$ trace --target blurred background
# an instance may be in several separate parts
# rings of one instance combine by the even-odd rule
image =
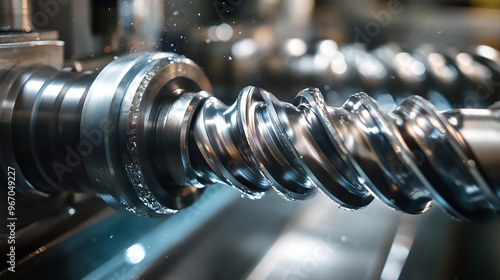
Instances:
[[[348,96],[361,90],[375,98],[385,110],[393,110],[402,99],[413,94],[423,95],[441,110],[459,107],[485,108],[500,98],[500,2],[492,0],[453,1],[449,0],[398,1],[366,0],[185,0],[169,1],[135,0],[48,0],[31,2],[33,24],[37,30],[56,30],[64,43],[65,65],[77,71],[98,71],[120,54],[131,52],[164,51],[186,55],[202,68],[213,84],[214,95],[231,104],[242,88],[249,85],[265,88],[283,100],[291,101],[300,90],[307,87],[319,87],[330,106],[341,106]],[[428,213],[418,216],[399,214],[376,201],[361,211],[351,212],[340,209],[322,194],[303,202],[286,202],[272,192],[257,202],[243,197],[229,186],[210,186],[202,199],[180,213],[164,218],[143,218],[117,212],[95,197],[65,194],[24,207],[44,209],[37,214],[26,214],[23,227],[17,232],[18,273],[2,275],[12,278],[35,275],[40,279],[500,279],[500,224],[498,219],[479,224],[456,222],[435,206]],[[5,248],[5,238],[0,247]]]

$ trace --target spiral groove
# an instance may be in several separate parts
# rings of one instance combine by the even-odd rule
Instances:
[[[244,88],[234,104],[228,106],[210,94],[210,83],[199,67],[188,59],[169,53],[132,54],[113,61],[98,74],[68,72],[46,66],[18,67],[0,72],[1,132],[7,136],[0,139],[0,167],[13,166],[18,172],[20,194],[36,197],[46,196],[63,191],[96,193],[111,206],[143,216],[152,216],[174,213],[192,204],[203,194],[206,185],[221,182],[235,187],[250,198],[259,198],[272,188],[287,200],[300,200],[312,197],[319,189],[345,209],[361,209],[377,197],[393,209],[412,214],[426,212],[433,200],[453,217],[464,220],[478,220],[500,212],[500,107],[494,105],[487,109],[462,109],[439,112],[425,99],[415,96],[408,97],[393,112],[386,112],[370,97],[363,93],[352,95],[342,107],[328,107],[318,89],[309,88],[300,92],[292,103],[282,102],[265,90],[254,87]]]
[[[253,87],[246,87],[240,94],[236,102],[230,108],[213,97],[207,98],[199,110],[193,126],[193,140],[203,160],[195,152],[192,161],[199,180],[209,180],[230,184],[251,197],[259,197],[271,187],[288,200],[306,199],[314,195],[318,188],[342,207],[350,209],[360,209],[370,203],[375,196],[394,209],[413,214],[425,212],[433,199],[452,216],[465,220],[473,220],[498,211],[500,197],[488,183],[460,134],[448,120],[450,112],[438,113],[431,104],[421,97],[413,96],[404,100],[400,106],[390,113],[385,112],[372,98],[363,93],[353,94],[341,108],[327,107],[319,90],[309,88],[300,92],[292,104],[280,101],[267,91]]]

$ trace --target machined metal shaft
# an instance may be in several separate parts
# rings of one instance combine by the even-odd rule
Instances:
[[[500,211],[500,109],[463,109],[439,112],[423,98],[413,96],[404,100],[398,108],[389,113],[381,109],[374,100],[364,93],[355,94],[340,108],[327,107],[318,89],[305,89],[299,93],[292,104],[280,101],[267,91],[253,87],[244,88],[233,105],[227,106],[210,94],[211,88],[208,80],[197,66],[188,59],[172,54],[155,53],[125,56],[111,63],[96,77],[89,74],[62,72],[53,68],[42,66],[5,71],[0,85],[1,115],[0,130],[3,134],[1,168],[15,166],[26,183],[20,188],[27,195],[45,195],[63,190],[95,192],[111,205],[143,216],[172,213],[193,203],[208,185],[218,182],[232,185],[251,198],[259,198],[272,187],[287,200],[308,199],[319,189],[342,207],[350,209],[364,208],[375,196],[391,207],[407,213],[421,213],[427,210],[433,200],[452,216],[464,220],[478,220]]]
[[[264,90],[252,87],[242,90],[235,104],[229,107],[212,97],[204,102],[194,123],[193,137],[204,160],[195,160],[208,166],[193,166],[200,171],[199,178],[217,178],[221,181],[233,185],[252,196],[258,196],[270,186],[288,200],[303,199],[313,195],[318,187],[343,208],[354,209],[364,208],[375,196],[391,207],[404,212],[413,214],[425,212],[433,199],[452,216],[462,219],[477,219],[498,210],[500,194],[498,173],[495,166],[499,165],[500,145],[497,139],[500,135],[500,112],[496,110],[466,109],[443,112],[437,112],[429,102],[417,96],[407,98],[394,112],[388,113],[381,109],[374,100],[364,93],[355,94],[340,108],[327,107],[318,89],[306,89],[300,92],[292,104],[281,102]]]

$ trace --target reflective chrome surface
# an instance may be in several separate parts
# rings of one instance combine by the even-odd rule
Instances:
[[[286,49],[282,57],[277,58],[286,66],[286,75],[298,79],[311,79],[310,83],[318,83],[325,86],[319,88],[325,91],[325,96],[328,104],[340,105],[354,92],[366,92],[376,99],[385,110],[393,110],[402,99],[414,95],[419,95],[433,102],[439,110],[467,107],[472,108],[482,108],[496,101],[499,95],[498,86],[500,71],[497,66],[498,51],[486,45],[480,45],[471,50],[461,52],[451,48],[439,53],[434,47],[424,44],[409,48],[396,43],[385,44],[374,49],[370,49],[359,43],[339,45],[333,40],[322,40],[307,48],[304,41],[299,39],[293,39],[304,44],[304,48],[300,54],[294,53],[294,49]],[[234,54],[237,62],[243,64],[248,62],[236,52]],[[248,44],[248,38],[235,44]],[[276,92],[276,94],[287,96],[282,93]],[[257,40],[249,40],[255,44]],[[245,66],[239,66],[245,71]]]
[[[10,166],[16,169],[18,178],[17,191],[22,194],[46,194],[65,190],[78,191],[89,190],[89,182],[82,168],[77,162],[82,159],[76,157],[76,145],[79,141],[81,111],[90,85],[96,76],[88,73],[73,73],[59,70],[53,67],[41,65],[28,67],[18,67],[6,72],[0,85],[0,97],[2,101],[1,114],[1,130],[7,137],[2,137],[0,166],[5,169]],[[59,178],[59,172],[71,171],[71,177],[64,181]],[[69,170],[61,170],[62,166]],[[60,165],[60,162],[70,165]]]
[[[76,133],[82,95],[72,89],[87,91],[93,82],[62,80],[74,77],[96,78],[90,73],[56,73],[63,65],[61,41],[45,46],[34,41],[57,40],[58,31],[65,45],[65,66],[79,72],[89,70],[98,73],[124,50],[146,50],[184,54],[198,63],[212,83],[214,96],[231,105],[242,87],[254,84],[275,94],[278,99],[290,101],[303,88],[314,86],[322,90],[327,104],[334,107],[325,116],[348,116],[368,123],[341,125],[337,142],[349,139],[344,148],[354,150],[353,159],[337,158],[334,165],[345,173],[336,179],[330,174],[331,164],[317,154],[333,155],[340,152],[303,144],[299,139],[312,143],[328,138],[317,132],[324,130],[314,112],[270,99],[278,117],[268,112],[268,103],[252,99],[255,133],[259,136],[271,135],[280,141],[257,138],[249,140],[265,153],[254,157],[237,120],[237,105],[226,106],[204,91],[178,79],[160,92],[184,92],[167,102],[161,102],[164,95],[124,82],[132,79],[146,85],[143,74],[156,72],[143,65],[144,72],[116,67],[111,72],[126,73],[115,90],[124,105],[118,114],[109,109],[107,117],[118,118],[121,132],[108,134],[112,143],[100,150],[109,153],[95,161],[104,167],[114,166],[108,180],[127,182],[119,187],[125,196],[138,198],[118,202],[108,194],[120,197],[122,193],[86,182],[88,189],[69,183],[62,188],[43,187],[46,196],[33,186],[31,196],[16,193],[16,274],[6,270],[7,263],[0,267],[2,279],[280,279],[500,279],[499,215],[485,223],[458,223],[434,206],[424,215],[405,215],[376,199],[362,211],[344,211],[313,186],[302,185],[315,176],[332,193],[354,205],[363,205],[374,197],[372,192],[345,181],[395,163],[392,143],[377,146],[376,157],[370,147],[384,131],[379,124],[395,123],[404,143],[430,143],[420,150],[440,151],[428,159],[417,149],[412,149],[417,169],[424,166],[449,167],[460,157],[456,147],[481,160],[468,161],[491,188],[497,183],[498,116],[493,109],[498,108],[500,72],[499,43],[500,11],[495,1],[387,1],[369,0],[339,1],[288,0],[264,1],[202,1],[68,0],[18,1],[4,3],[32,3],[35,27],[50,32],[0,31],[0,70],[15,68],[10,79],[22,84],[10,98],[26,91],[26,97],[1,101],[1,121],[17,106],[25,127],[16,127],[16,141],[0,146],[0,158],[7,164],[16,164],[8,145],[31,142],[35,156],[19,153],[24,176],[35,179],[54,168],[43,166],[41,171],[25,168],[51,160],[36,155],[70,155],[72,166],[79,161],[74,157],[105,138],[94,130]],[[279,197],[259,170],[252,168],[253,157],[265,161],[266,171],[275,181],[286,182],[287,178],[278,174],[286,169],[272,162],[294,159],[287,175],[308,175],[279,189],[290,197],[298,191],[306,191],[295,198],[316,196],[308,200],[291,203]],[[421,122],[408,123],[390,111],[412,94],[422,95],[438,109],[469,108],[435,114],[406,104],[400,114],[416,114]],[[443,204],[464,197],[456,209],[465,204],[480,208],[495,192],[471,186],[462,193],[446,195]],[[368,92],[385,112],[364,108],[359,116],[341,106],[354,92]],[[130,206],[156,218],[139,217],[111,209],[91,192],[101,191],[108,202],[122,209]],[[71,152],[48,136],[58,129],[35,129],[35,125],[61,128],[64,142],[76,144]],[[197,201],[172,196],[162,188],[202,194]],[[412,198],[428,198],[428,189],[413,185],[404,189]],[[6,226],[0,229],[0,252],[10,251]],[[30,69],[36,63],[57,67],[39,67],[55,79],[37,71],[21,75],[19,68]],[[105,113],[87,116],[92,128]],[[346,174],[354,165],[347,165],[348,159],[365,169]],[[0,209],[8,208],[5,183]],[[318,157],[296,158],[293,149]],[[209,144],[202,148],[210,151],[209,160],[199,149],[202,140]],[[454,170],[444,176],[448,179],[465,177]],[[451,141],[436,128],[445,123],[446,133],[452,134]],[[405,169],[379,172],[385,174],[405,175]],[[399,182],[418,182],[418,178],[390,178]],[[3,123],[1,137],[12,138]],[[106,83],[122,79],[108,73]],[[230,177],[235,188],[212,182],[227,182]],[[71,170],[62,177],[87,173]],[[148,120],[142,129],[135,119]],[[456,185],[471,184],[470,176]],[[411,129],[422,133],[404,136]],[[265,91],[254,88],[254,97]],[[176,215],[157,215],[164,210]],[[40,101],[32,96],[39,89]],[[440,186],[440,192],[455,189]],[[106,103],[92,105],[107,109]],[[64,92],[74,92],[72,99]]]
[[[191,61],[173,54],[152,53],[143,55],[130,55],[112,62],[97,77],[93,74],[62,71],[46,66],[19,67],[5,73],[0,87],[2,96],[2,132],[10,137],[3,137],[1,165],[4,170],[9,165],[18,170],[18,191],[22,193],[37,193],[42,196],[63,191],[97,193],[111,205],[128,210],[138,215],[152,215],[173,213],[195,201],[203,189],[184,184],[175,184],[168,174],[176,169],[166,171],[162,169],[171,167],[171,155],[166,156],[154,150],[155,132],[160,112],[176,100],[186,91],[212,90],[202,71]],[[167,133],[176,141],[182,140],[186,143],[185,126],[181,126]],[[166,166],[156,162],[167,160]],[[184,113],[176,111],[178,117]],[[176,119],[167,119],[171,122]]]
[[[409,213],[421,213],[426,211],[432,199],[454,217],[465,220],[476,220],[498,212],[500,205],[497,176],[493,169],[500,164],[500,159],[489,155],[500,153],[497,139],[490,144],[468,135],[478,135],[462,122],[454,124],[460,129],[456,128],[444,117],[452,113],[440,113],[428,102],[417,96],[410,97],[391,113],[387,113],[370,97],[362,93],[353,95],[341,108],[327,107],[320,92],[316,89],[306,89],[299,93],[293,104],[281,102],[265,90],[249,87],[241,92],[236,103],[231,107],[224,106],[215,99],[208,99],[201,109],[194,125],[194,138],[208,166],[202,168],[200,179],[213,178],[232,185],[253,197],[259,197],[266,187],[271,186],[284,198],[292,200],[309,198],[319,188],[342,207],[352,209],[364,208],[375,196],[394,209]],[[481,133],[489,139],[496,139],[500,117],[495,110],[477,109],[476,115],[480,115]],[[466,111],[458,111],[457,115],[466,116]],[[489,153],[481,152],[481,147],[487,147]]]
[[[318,89],[306,89],[300,92],[292,104],[280,101],[267,91],[253,87],[244,88],[235,103],[229,107],[210,95],[211,87],[206,77],[192,61],[170,53],[152,53],[140,55],[129,55],[113,61],[96,76],[65,72],[43,66],[9,71],[2,85],[3,100],[12,100],[4,104],[2,130],[13,135],[4,139],[2,166],[15,161],[21,175],[30,169],[23,191],[50,193],[64,190],[96,192],[110,205],[146,216],[174,213],[194,202],[203,191],[205,185],[218,182],[232,185],[251,198],[261,198],[271,187],[287,200],[300,200],[310,198],[318,188],[343,208],[356,209],[365,207],[375,196],[394,209],[411,214],[426,212],[432,199],[453,217],[464,220],[480,220],[498,212],[500,205],[499,181],[495,169],[500,163],[500,158],[491,155],[500,154],[498,132],[500,116],[497,110],[483,109],[438,112],[429,102],[418,96],[407,98],[392,113],[387,113],[370,97],[363,93],[354,94],[341,108],[328,107]],[[476,137],[478,128],[485,137]]]
[[[29,32],[33,30],[32,18],[31,7],[31,1],[27,0],[3,0],[0,4],[0,31],[20,31]]]
[[[120,0],[117,2],[118,18],[118,39],[117,41],[119,52],[124,53],[142,51],[151,51],[156,49],[161,43],[160,41],[162,28],[162,22],[164,18],[164,12],[166,3],[162,1],[148,1],[126,0]]]

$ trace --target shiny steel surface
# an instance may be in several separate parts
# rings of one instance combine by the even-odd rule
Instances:
[[[32,18],[31,9],[31,1],[27,0],[3,0],[0,4],[0,30],[7,31],[22,31],[29,32],[33,30]]]
[[[79,141],[78,137],[80,124],[80,117],[78,113],[83,105],[84,99],[90,84],[95,76],[91,74],[62,72],[54,67],[38,65],[27,68],[17,67],[9,71],[5,71],[0,86],[0,97],[2,101],[1,114],[1,132],[11,136],[1,138],[1,149],[2,159],[0,163],[3,169],[10,165],[18,170],[18,191],[25,194],[66,190],[84,190],[88,181],[80,167],[70,177],[63,181],[57,179],[52,169],[53,162],[64,158],[68,152],[63,148],[72,146]],[[58,146],[62,149],[53,149]]]
[[[362,93],[355,94],[340,108],[327,107],[318,89],[306,89],[299,93],[293,104],[281,102],[264,90],[249,86],[242,91],[235,104],[229,107],[222,105],[215,99],[208,99],[203,106],[194,125],[194,138],[209,167],[199,168],[210,172],[204,172],[202,178],[214,178],[233,185],[251,196],[260,196],[266,186],[271,186],[284,198],[291,200],[308,198],[319,188],[342,207],[356,210],[367,205],[375,196],[394,209],[413,214],[425,212],[433,199],[452,216],[466,220],[476,220],[498,211],[500,206],[497,175],[493,170],[500,162],[497,156],[500,152],[497,139],[491,144],[468,135],[478,135],[470,129],[471,124],[460,122],[453,125],[445,117],[450,115],[468,116],[467,111],[446,112],[440,113],[428,102],[421,97],[413,96],[403,101],[401,105],[391,113],[384,112],[372,98]],[[500,117],[493,110],[477,109],[476,114],[483,115],[481,122],[481,134],[488,139],[496,139]],[[472,116],[465,118],[472,122]]]
[[[113,62],[96,77],[92,74],[64,72],[48,66],[19,67],[4,72],[0,88],[2,111],[1,132],[11,136],[2,139],[0,165],[6,168],[9,164],[18,170],[18,190],[23,193],[44,195],[65,190],[80,192],[96,192],[110,205],[128,210],[138,215],[153,215],[171,213],[192,203],[203,190],[190,186],[173,184],[169,174],[156,164],[159,159],[150,155],[158,153],[152,149],[159,110],[174,102],[186,90],[194,92],[211,89],[207,79],[193,62],[173,54],[154,53],[143,55],[131,55]],[[179,134],[186,129],[185,123],[169,132]]]
[[[83,160],[93,184],[104,199],[110,203],[125,207],[133,213],[148,215],[172,213],[190,204],[201,194],[202,190],[186,184],[172,184],[169,171],[164,171],[158,162],[166,159],[154,149],[154,138],[155,128],[159,123],[157,118],[161,115],[164,107],[171,108],[168,104],[180,98],[179,104],[182,100],[182,93],[186,91],[211,90],[209,83],[199,68],[192,62],[176,55],[156,53],[139,56],[130,56],[117,60],[104,69],[96,79],[89,91],[89,95],[82,112],[82,131],[102,131],[103,138]],[[172,130],[170,137],[181,137],[181,132],[186,130],[185,124]],[[189,110],[189,107],[183,107],[179,110]],[[179,115],[185,112],[177,111]],[[178,107],[173,106],[173,111]]]
[[[117,32],[119,51],[121,53],[144,51],[149,51],[157,49],[159,44],[160,44],[161,32],[164,28],[162,23],[166,3],[163,1],[149,1],[125,0],[117,1],[118,16],[118,28]]]
[[[54,40],[44,40],[40,41],[33,37],[34,41],[24,41],[18,42],[0,43],[0,50],[2,54],[0,58],[0,69],[9,69],[15,66],[30,66],[38,63],[58,67],[62,67],[63,63],[63,50],[64,44],[62,41]]]
[[[299,79],[309,78],[312,84],[325,84],[325,96],[329,104],[341,105],[348,97],[346,94],[363,91],[368,93],[378,101],[384,109],[390,106],[392,110],[402,99],[411,95],[419,95],[433,102],[437,108],[441,110],[446,109],[468,107],[476,108],[485,107],[497,100],[499,95],[498,82],[500,75],[500,70],[498,62],[500,56],[497,50],[485,45],[480,45],[470,51],[462,51],[450,49],[440,52],[431,46],[423,44],[413,48],[407,48],[394,43],[383,45],[371,50],[360,44],[347,44],[339,46],[332,40],[318,41],[314,53],[306,53],[298,57],[288,53],[282,58],[289,69],[287,74]]]
[[[300,200],[312,197],[319,189],[344,209],[361,209],[377,197],[391,208],[411,214],[426,212],[433,200],[453,217],[464,220],[480,220],[500,210],[499,178],[495,171],[500,162],[499,126],[500,115],[496,109],[459,110],[439,112],[426,100],[417,96],[408,97],[392,112],[386,112],[370,97],[363,93],[353,94],[341,108],[328,107],[318,89],[308,88],[299,93],[292,104],[280,101],[269,92],[255,87],[244,88],[233,105],[227,106],[210,94],[211,88],[207,78],[193,62],[178,55],[166,53],[150,53],[129,55],[113,61],[96,77],[86,73],[70,73],[43,66],[8,71],[1,84],[2,104],[2,132],[13,136],[2,139],[2,166],[15,161],[27,180],[22,190],[46,194],[63,190],[96,192],[109,204],[136,214],[148,216],[173,213],[191,204],[202,194],[205,185],[221,182],[233,186],[252,199],[259,198],[272,187],[286,200]]]

